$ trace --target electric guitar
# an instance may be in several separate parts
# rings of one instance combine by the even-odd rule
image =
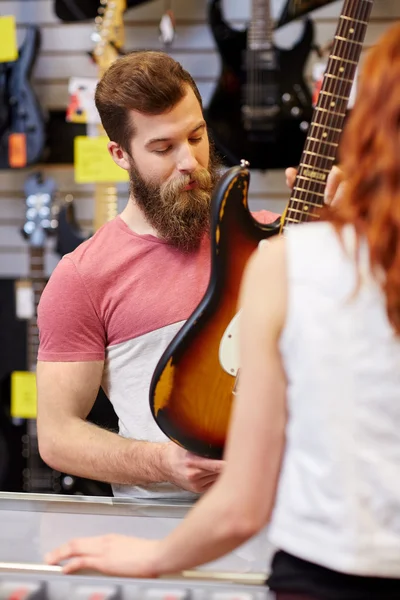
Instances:
[[[316,210],[323,205],[326,180],[335,159],[346,114],[346,110],[372,6],[372,0],[345,0],[337,28],[333,46],[312,120],[292,194],[283,218],[275,227],[261,225],[253,219],[248,209],[249,172],[245,165],[232,168],[225,173],[215,191],[212,207],[212,228],[211,243],[212,261],[210,282],[202,301],[166,349],[155,369],[150,388],[150,405],[155,420],[166,435],[189,451],[211,458],[222,458],[230,416],[232,397],[236,392],[239,374],[236,332],[238,317],[236,313],[239,290],[245,264],[261,240],[285,230],[287,226],[317,218]]]
[[[0,169],[9,168],[22,168],[33,164],[39,161],[44,150],[45,142],[45,127],[43,114],[36,96],[30,85],[30,79],[32,71],[40,46],[40,32],[36,26],[31,25],[27,29],[24,41],[19,50],[19,55],[17,61],[0,64],[0,99],[1,103],[0,118]]]
[[[250,162],[251,167],[257,169],[282,168],[298,163],[305,140],[312,113],[312,101],[309,89],[303,78],[303,73],[313,42],[313,23],[309,20],[305,21],[303,36],[291,50],[278,49],[274,44],[269,0],[252,0],[252,13],[249,31],[238,31],[230,28],[223,18],[220,0],[212,0],[209,6],[209,23],[222,59],[222,72],[206,112],[206,120],[219,153],[223,156],[227,165],[237,165],[242,157]]]
[[[122,52],[124,39],[123,28],[123,14],[126,7],[126,0],[115,0],[111,2],[106,2],[102,5],[96,20],[93,38],[97,42],[91,55],[99,67],[99,79]],[[62,255],[71,252],[81,243],[90,236],[85,236],[80,228],[76,219],[74,206],[72,202],[68,202],[60,209],[57,245],[57,251]],[[96,183],[95,188],[95,211],[93,227],[95,231],[105,223],[115,217],[117,213],[117,193],[115,183]],[[104,134],[104,130],[99,126],[98,135]]]
[[[39,340],[36,322],[37,308],[41,294],[46,283],[44,268],[44,251],[47,236],[54,232],[57,225],[56,214],[56,208],[53,203],[56,188],[54,179],[43,180],[40,173],[34,173],[27,178],[24,186],[26,198],[26,219],[23,229],[23,234],[29,243],[29,269],[28,280],[32,295],[32,315],[27,322],[27,370],[33,374],[36,369],[36,359]],[[35,405],[36,399],[34,380],[30,379],[31,385],[28,392],[20,378],[25,373],[13,373],[11,381],[11,420],[20,433],[20,453],[24,460],[24,466],[19,473],[20,479],[20,487],[22,491],[42,493],[56,493],[61,492],[60,473],[47,466],[40,457],[38,448],[36,418],[26,418],[26,414],[15,414],[18,397],[23,397],[24,404],[28,401],[30,406]]]

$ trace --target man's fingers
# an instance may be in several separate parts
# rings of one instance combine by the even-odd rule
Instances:
[[[208,475],[201,478],[198,482],[198,489],[200,493],[204,492],[216,482],[217,476],[215,475]]]
[[[293,188],[297,173],[297,169],[292,167],[285,169],[286,185],[291,189]]]
[[[324,200],[326,204],[331,204],[333,200],[337,201],[340,197],[343,192],[343,174],[339,167],[333,166],[328,176],[324,194]]]
[[[187,458],[187,466],[194,467],[203,470],[207,472],[219,474],[222,470],[224,465],[224,461],[220,460],[209,459],[192,454],[189,454]]]

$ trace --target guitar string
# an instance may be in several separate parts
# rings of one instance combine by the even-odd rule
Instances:
[[[340,65],[339,60],[337,65],[331,63],[336,63],[335,59],[331,58],[332,55],[343,55],[344,60],[353,58],[353,52],[356,54],[357,50],[354,52],[354,45],[347,36],[347,31],[342,31],[345,29],[350,29],[354,23],[356,29],[365,26],[356,22],[358,21],[351,21],[343,18],[343,15],[347,16],[352,13],[345,6],[340,18],[335,36],[344,37],[349,40],[348,42],[335,39],[335,43],[327,66],[327,72],[336,72],[334,67]],[[340,96],[346,95],[349,91],[345,87],[351,87],[352,84],[348,84],[345,80],[347,75],[346,68],[339,81],[339,85],[337,85],[337,80],[333,80],[325,79],[321,92],[331,93]],[[331,127],[338,128],[344,118],[339,116],[338,111],[331,111],[321,114],[316,111],[319,118],[319,124],[327,127],[329,121]],[[304,197],[299,199],[295,199],[297,208],[295,209],[301,211],[300,216],[300,222],[309,220],[313,217],[307,211],[304,215],[304,209],[305,202]],[[313,180],[307,180],[306,186],[301,194],[307,196],[309,192],[314,193],[317,186]],[[310,152],[315,152],[321,149],[319,147],[323,143],[322,141],[312,143]],[[321,99],[318,103],[316,108],[323,108],[323,94],[321,94]],[[321,169],[328,166],[328,161],[323,159]],[[358,39],[360,32],[356,31],[356,35],[352,34],[354,39]],[[314,130],[312,137],[319,138],[320,136],[316,135]],[[339,137],[333,134],[332,139]],[[347,56],[347,50],[349,50],[349,54]],[[353,15],[354,19],[358,17]],[[305,185],[302,182],[302,187]],[[316,126],[311,127],[315,129]],[[302,160],[301,162],[306,162]],[[298,208],[300,204],[300,209]]]
[[[345,80],[350,79],[349,75],[356,66],[350,63],[347,69],[347,62],[332,60],[332,55],[342,56],[344,60],[355,60],[362,49],[348,38],[349,29],[353,28],[352,38],[358,41],[362,38],[367,26],[362,21],[366,22],[373,3],[368,0],[362,0],[362,4],[353,4],[354,0],[349,0],[348,6],[344,6],[335,35],[334,43],[328,63],[326,72],[340,73],[336,67],[345,67],[341,77],[334,79],[325,78],[321,92],[332,94],[337,97],[349,95],[353,83]],[[302,179],[301,186],[305,191],[296,190],[290,203],[285,219],[285,226],[288,218],[300,222],[308,221],[314,218],[312,214],[304,209],[307,203],[305,198],[296,198],[296,192],[300,191],[300,195],[307,197],[310,193],[314,194],[319,187],[314,181],[307,178],[305,185]],[[313,119],[312,122],[318,121],[319,129],[328,126],[339,129],[344,117],[340,116],[340,106],[348,104],[339,99],[339,110],[324,112],[321,117],[321,112],[315,110],[319,119]],[[324,142],[320,137],[321,132],[315,133],[316,126],[312,124],[308,136],[318,139],[318,143],[309,139],[304,150],[317,153]],[[315,108],[324,108],[324,98],[330,98],[322,94]],[[321,162],[321,169],[327,168],[330,161],[324,157]],[[332,140],[337,140],[336,132],[330,136]],[[339,40],[336,36],[345,37],[347,41]],[[303,155],[301,162],[307,163]],[[305,170],[300,167],[299,175]],[[310,163],[316,161],[314,157]],[[296,216],[300,210],[300,217]],[[293,202],[297,203],[293,207]]]

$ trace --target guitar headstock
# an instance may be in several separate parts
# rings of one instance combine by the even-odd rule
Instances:
[[[101,0],[101,5],[99,9],[99,13],[95,20],[96,31],[92,34],[92,39],[96,44],[92,54],[95,61],[99,68],[101,78],[101,76],[121,53],[124,42],[123,13],[126,9],[126,0]]]
[[[29,240],[32,247],[44,247],[47,235],[54,233],[58,225],[57,214],[58,216],[58,206],[54,205],[54,200],[56,192],[56,184],[54,179],[50,178],[43,179],[42,174],[38,172],[27,177],[24,186],[24,190],[26,198],[26,205],[25,222],[23,228],[23,236]]]

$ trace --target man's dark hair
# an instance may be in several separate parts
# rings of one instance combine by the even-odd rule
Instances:
[[[188,86],[192,89],[202,108],[202,100],[198,89],[192,77],[181,65],[166,53],[153,51],[140,51],[130,53],[116,60],[103,75],[96,88],[95,101],[104,129],[111,140],[119,144],[128,153],[130,149],[130,142],[135,132],[134,127],[129,111],[134,110],[151,115],[160,114],[172,108],[185,96]]]

